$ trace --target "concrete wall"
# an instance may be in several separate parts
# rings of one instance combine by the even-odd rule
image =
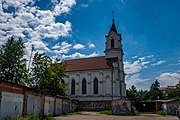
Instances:
[[[97,110],[95,111],[102,110],[108,110],[109,109],[110,111],[111,107],[111,101],[83,101],[85,102],[80,102],[79,105],[79,109],[82,110]]]
[[[105,69],[101,70],[94,70],[88,71],[70,72],[66,72],[66,76],[67,74],[69,77],[65,79],[66,84],[68,87],[67,93],[70,98],[76,99],[80,101],[95,101],[110,100],[110,99],[112,95],[112,86],[111,73],[111,69]],[[114,70],[113,79],[114,77],[113,84],[113,98],[116,99],[120,99],[120,86],[118,76],[118,71],[116,70]],[[124,98],[126,95],[126,85],[123,80],[122,82],[121,80],[121,91]],[[86,81],[86,85],[87,89],[86,94],[82,94],[82,81],[85,77]],[[98,80],[98,94],[94,94],[94,83],[93,83],[95,78],[99,79]],[[71,95],[71,85],[73,78],[75,81],[75,95]]]

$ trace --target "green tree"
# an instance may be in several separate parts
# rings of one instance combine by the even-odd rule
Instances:
[[[30,87],[32,87],[40,90],[44,90],[46,89],[47,79],[49,75],[48,74],[48,68],[50,67],[51,63],[51,59],[43,54],[38,53],[37,52],[34,56],[32,64],[33,68],[32,69],[32,77],[30,79]]]
[[[136,101],[147,101],[149,99],[148,95],[148,91],[147,90],[143,91],[142,89],[138,91],[137,90]]]
[[[26,61],[27,61],[24,57],[23,59],[24,53],[24,49],[25,47],[23,43],[21,38],[20,38],[17,40],[16,41],[14,37],[10,37],[5,44],[1,46],[0,51],[0,79],[2,80],[9,81],[15,83],[21,84],[25,84],[25,82],[27,78],[27,74]]]
[[[48,57],[43,54],[36,53],[33,59],[32,66],[32,76],[30,80],[30,86],[39,90],[42,90],[50,93],[62,95],[64,96],[65,94],[66,88],[64,80],[64,77],[66,77],[65,73],[64,75],[66,65],[65,62],[58,63],[58,61],[55,61],[55,63],[52,63],[52,60]]]
[[[135,101],[136,101],[137,91],[136,87],[133,85],[132,84],[131,89],[130,87],[128,91],[127,89],[127,96],[130,100]]]
[[[149,94],[149,99],[152,100],[162,99],[163,98],[163,94],[162,91],[159,90],[160,84],[157,79],[153,84],[152,82],[152,84],[149,91],[148,96]]]
[[[165,95],[165,99],[180,99],[180,88],[176,88],[174,89],[170,89],[166,90],[164,94],[165,94],[164,97]]]
[[[127,90],[127,96],[130,100],[135,101],[144,101],[148,100],[148,91],[147,90],[143,91],[141,88],[141,90],[137,90],[135,86],[133,84],[129,90]]]

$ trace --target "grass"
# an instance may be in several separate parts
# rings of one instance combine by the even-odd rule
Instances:
[[[108,110],[104,111],[100,111],[99,113],[101,114],[112,115],[112,110]]]
[[[156,114],[164,116],[168,115],[167,114],[167,113],[161,110],[161,111],[156,112]]]
[[[30,115],[25,115],[27,116],[17,116],[12,118],[8,117],[4,120],[55,120],[53,117],[49,116],[44,116],[42,117]]]
[[[73,112],[69,113],[65,113],[61,114],[64,116],[75,115],[81,115],[83,113],[79,112]]]
[[[115,116],[136,116],[140,114],[135,108],[133,108],[132,112],[124,114],[119,114]],[[112,110],[108,110],[104,111],[101,111],[98,113],[108,115],[113,115],[112,112]]]

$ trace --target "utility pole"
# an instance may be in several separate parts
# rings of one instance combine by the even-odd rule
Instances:
[[[34,50],[34,45],[32,45],[31,48],[31,53],[28,66],[28,72],[29,74],[30,67],[32,56],[32,54]]]

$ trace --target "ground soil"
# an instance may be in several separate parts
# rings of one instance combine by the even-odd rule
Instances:
[[[175,116],[166,115],[168,116],[162,116],[155,114],[147,113],[143,113],[138,116],[121,116],[107,115],[99,114],[96,112],[82,112],[79,114],[71,115],[63,116],[55,117],[56,120],[180,120]]]

